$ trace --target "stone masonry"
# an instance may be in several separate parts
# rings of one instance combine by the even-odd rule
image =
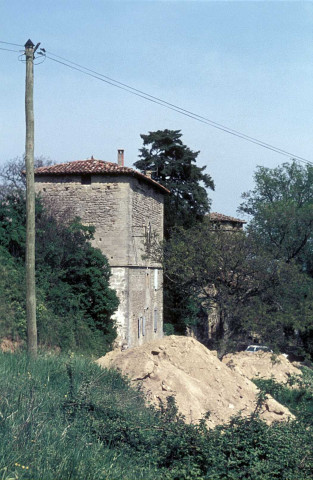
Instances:
[[[84,225],[92,225],[96,228],[93,244],[105,254],[111,266],[111,287],[116,290],[120,303],[115,319],[118,330],[118,342],[123,348],[136,346],[163,336],[163,273],[160,265],[146,255],[150,240],[156,236],[162,241],[163,235],[163,223],[164,195],[169,193],[166,189],[146,175],[124,166],[93,159],[38,168],[35,172],[36,191],[59,218],[70,219],[78,216]]]

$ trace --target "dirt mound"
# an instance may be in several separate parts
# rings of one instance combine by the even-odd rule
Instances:
[[[286,383],[288,379],[292,375],[301,375],[301,370],[292,365],[284,355],[273,355],[272,353],[262,352],[257,352],[253,353],[249,352],[241,352],[224,356],[222,362],[234,371],[251,379],[256,378],[274,378],[279,383]]]
[[[157,406],[162,402],[166,403],[166,398],[174,395],[179,412],[185,416],[187,422],[194,423],[200,420],[209,411],[208,427],[212,427],[227,422],[233,415],[241,413],[245,416],[255,411],[258,389],[249,379],[230,369],[205,347],[194,339],[187,337],[169,336],[157,341],[125,351],[114,351],[101,358],[96,362],[102,367],[118,369],[130,378],[132,382],[141,384],[149,402]],[[277,420],[287,420],[291,415],[289,411],[273,399],[269,398],[264,405],[262,416],[267,423]]]
[[[19,340],[16,340],[14,341],[8,338],[3,338],[0,342],[0,351],[5,352],[9,352],[13,353],[20,349],[20,346],[21,348],[23,342]]]

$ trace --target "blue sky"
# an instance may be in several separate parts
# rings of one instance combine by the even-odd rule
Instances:
[[[313,99],[313,2],[286,2],[134,1],[23,1],[12,0],[0,4],[0,40],[24,45],[29,37],[48,51],[63,57],[230,127],[313,161],[313,132],[312,123]],[[115,162],[118,148],[125,148],[125,162],[129,167],[135,162],[142,142],[139,134],[165,128],[182,130],[184,143],[194,150],[199,151],[198,165],[206,165],[216,184],[216,191],[211,193],[213,211],[235,215],[243,192],[253,188],[253,173],[258,165],[274,167],[289,159],[273,152],[251,144],[137,97],[47,59],[43,64],[35,66],[35,154],[49,157],[53,160],[63,162],[93,157]],[[18,61],[18,54],[0,50],[0,121],[0,165],[9,159],[23,154],[25,141],[24,96],[25,64]]]

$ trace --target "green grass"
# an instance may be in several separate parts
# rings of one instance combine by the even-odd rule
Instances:
[[[160,412],[145,406],[141,393],[131,388],[128,382],[118,373],[101,369],[91,361],[81,356],[41,355],[35,360],[29,360],[25,354],[0,354],[0,480],[159,480],[308,480],[313,478],[313,435],[312,425],[301,418],[293,422],[278,424],[269,427],[257,417],[245,419],[236,417],[227,425],[208,431],[203,422],[198,426],[186,425],[178,413],[172,400]]]
[[[131,392],[127,384],[118,374],[101,370],[95,365],[81,357],[69,358],[46,356],[30,362],[25,355],[0,354],[0,371],[1,384],[0,403],[0,479],[7,480],[12,478],[25,479],[63,480],[70,479],[139,479],[160,478],[154,470],[153,476],[145,465],[136,465],[134,456],[128,455],[123,451],[110,448],[110,439],[105,446],[92,431],[88,409],[97,404],[103,404],[116,408],[134,409],[143,408],[142,398],[135,392]]]

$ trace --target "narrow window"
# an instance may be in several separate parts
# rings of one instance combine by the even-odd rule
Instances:
[[[91,175],[83,175],[81,178],[81,184],[84,185],[90,185],[91,183]]]
[[[158,269],[155,269],[154,272],[154,289],[157,290],[158,288]]]
[[[149,222],[147,226],[143,227],[145,228],[146,240],[147,246],[149,247],[151,242],[152,230],[151,223]]]
[[[154,332],[157,332],[158,322],[158,313],[157,309],[154,309]]]
[[[145,331],[146,321],[146,317],[144,316],[140,318],[142,319],[142,335],[145,336]]]
[[[138,338],[140,338],[140,318],[138,318]]]

